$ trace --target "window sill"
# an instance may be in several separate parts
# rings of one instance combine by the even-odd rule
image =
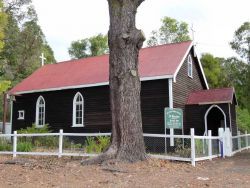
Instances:
[[[24,120],[24,118],[17,118],[17,120]]]
[[[72,125],[72,127],[84,127],[84,125]]]

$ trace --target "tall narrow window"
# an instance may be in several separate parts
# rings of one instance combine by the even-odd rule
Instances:
[[[83,96],[79,92],[74,96],[73,105],[73,125],[71,126],[76,127],[82,127],[85,125],[83,125],[84,109],[84,103]]]
[[[192,59],[190,54],[188,57],[188,76],[192,78],[193,76],[192,63]]]
[[[39,127],[43,127],[45,124],[45,101],[43,97],[41,96],[37,99],[36,108],[36,126]]]

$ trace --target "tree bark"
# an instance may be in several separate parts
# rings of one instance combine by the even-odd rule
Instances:
[[[138,59],[139,51],[145,38],[142,32],[135,27],[135,17],[137,9],[144,0],[108,0],[110,19],[110,26],[108,36],[110,54],[109,59],[109,73],[110,95],[112,118],[112,141],[108,150],[104,153],[96,158],[81,162],[85,164],[99,163],[111,159],[115,159],[119,161],[134,162],[146,159],[146,155],[143,136],[142,127],[140,96],[141,84],[138,69]]]

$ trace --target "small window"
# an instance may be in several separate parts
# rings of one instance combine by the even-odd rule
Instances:
[[[18,120],[24,120],[25,115],[25,111],[23,110],[19,110],[18,113]]]
[[[73,125],[71,126],[76,127],[82,127],[84,126],[83,122],[84,112],[84,100],[82,94],[78,92],[74,97],[73,102]]]
[[[45,124],[45,101],[43,97],[41,96],[37,99],[36,108],[36,126],[39,127],[43,127]]]
[[[188,76],[192,78],[193,76],[192,63],[192,58],[190,54],[188,57]]]

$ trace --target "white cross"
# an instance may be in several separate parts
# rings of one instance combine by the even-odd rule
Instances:
[[[191,28],[192,34],[192,39],[194,43],[195,37],[194,32],[195,34],[195,32],[193,24],[192,24]]]
[[[42,53],[40,57],[41,59],[41,65],[44,66],[44,62],[46,59],[44,55],[44,53]]]

